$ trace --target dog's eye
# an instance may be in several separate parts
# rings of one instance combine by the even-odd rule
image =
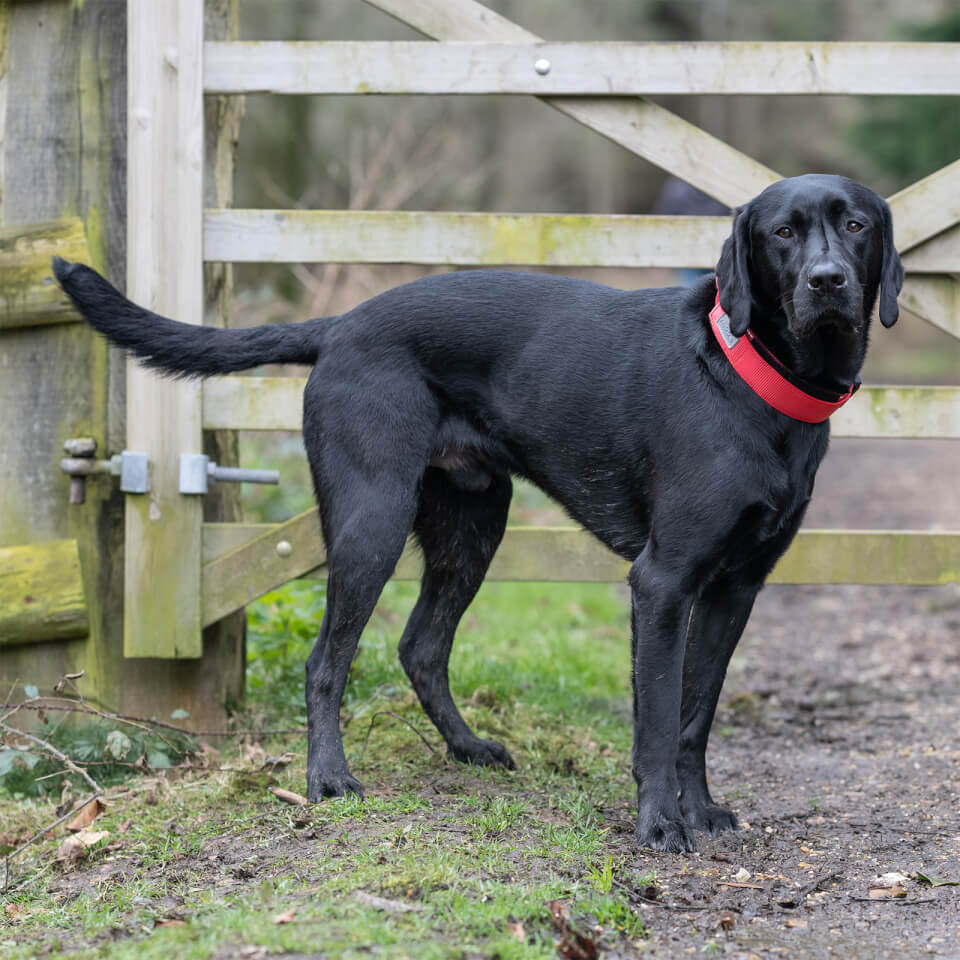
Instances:
[[[778,236],[785,239],[789,238],[793,236],[793,232],[791,228],[787,226],[782,226],[775,232]]]
[[[846,226],[848,231],[852,233],[860,232],[863,228],[863,224],[855,220],[848,220]]]

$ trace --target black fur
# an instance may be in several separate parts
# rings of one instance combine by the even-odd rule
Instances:
[[[792,421],[761,401],[728,365],[707,325],[715,280],[708,276],[690,288],[621,291],[579,280],[499,271],[460,272],[423,279],[380,295],[339,317],[249,330],[223,330],[178,324],[135,307],[89,268],[54,262],[62,287],[95,327],[151,365],[175,376],[219,374],[268,362],[314,362],[304,395],[304,433],[329,559],[327,610],[307,666],[309,799],[360,791],[345,762],[338,722],[340,701],[359,636],[412,530],[426,557],[422,593],[401,640],[400,658],[425,709],[459,761],[514,765],[502,744],[479,739],[464,722],[449,693],[447,664],[457,623],[480,584],[504,532],[513,474],[531,479],[612,550],[631,561],[634,710],[638,842],[667,850],[692,850],[695,828],[712,834],[737,826],[734,814],[713,804],[706,782],[704,751],[725,671],[760,587],[800,525],[828,439],[828,425]],[[870,315],[882,284],[881,319],[891,325],[902,275],[885,202],[844,177],[810,176],[779,182],[738,211],[718,266],[722,302],[739,332],[750,324],[795,373],[826,389],[847,389],[864,359]]]

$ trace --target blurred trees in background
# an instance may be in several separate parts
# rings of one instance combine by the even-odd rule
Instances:
[[[241,137],[236,200],[237,206],[642,213],[652,209],[666,173],[528,97],[249,97]],[[812,171],[844,173],[888,194],[960,155],[960,121],[956,98],[766,97],[655,97],[663,105],[788,176]],[[734,0],[489,0],[488,6],[550,40],[823,40],[960,39],[960,19],[951,0],[795,0],[789,3]],[[424,39],[417,33],[360,0],[245,0],[241,5],[241,39],[328,40]]]

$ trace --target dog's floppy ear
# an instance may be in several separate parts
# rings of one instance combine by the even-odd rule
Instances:
[[[881,201],[883,220],[883,233],[882,238],[883,250],[880,283],[879,318],[884,328],[889,328],[897,321],[899,314],[897,298],[902,288],[904,277],[904,270],[894,243],[892,219],[889,207],[885,201]]]
[[[750,203],[735,209],[732,233],[724,243],[717,267],[720,301],[730,321],[731,332],[738,337],[744,335],[749,327],[753,301],[749,270],[751,212]]]

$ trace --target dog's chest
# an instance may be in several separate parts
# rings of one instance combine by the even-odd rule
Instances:
[[[750,488],[756,495],[743,505],[729,539],[724,566],[737,568],[771,552],[776,557],[788,546],[800,524],[812,494],[816,472],[826,451],[827,436],[825,431],[805,429],[789,432],[776,438],[774,442],[752,459]]]

